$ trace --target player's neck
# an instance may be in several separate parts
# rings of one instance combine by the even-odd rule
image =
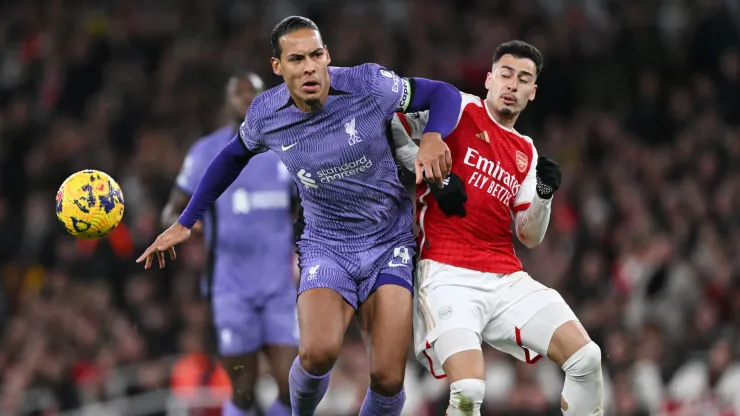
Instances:
[[[513,129],[516,122],[518,118],[519,113],[507,115],[500,112],[487,100],[484,100],[485,104],[487,107],[489,113],[495,122],[507,129]]]
[[[295,105],[300,111],[307,112],[312,112],[318,110],[324,106],[328,99],[329,93],[328,87],[322,94],[318,101],[314,100],[308,101],[302,100],[291,93],[291,97]]]

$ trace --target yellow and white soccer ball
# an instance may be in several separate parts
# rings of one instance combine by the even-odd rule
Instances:
[[[123,194],[117,182],[104,172],[93,170],[83,170],[72,175],[65,180],[59,189],[56,198],[56,213],[57,217],[68,233],[76,237],[91,239],[105,236],[118,226],[122,219],[124,211],[124,201]]]

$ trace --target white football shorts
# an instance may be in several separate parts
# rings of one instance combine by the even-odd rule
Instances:
[[[421,260],[417,266],[415,273],[415,307],[413,313],[413,323],[416,358],[430,370],[434,378],[445,378],[445,373],[433,347],[439,336],[452,329],[469,329],[478,335],[480,339],[495,348],[511,355],[524,362],[533,364],[546,354],[551,339],[556,329],[566,322],[578,319],[558,292],[543,285],[523,271],[506,275],[481,272],[452,266],[429,260]],[[522,333],[521,328],[536,314],[549,306],[558,303],[563,307],[547,308],[555,313],[547,315],[547,321],[538,320],[537,325],[529,325],[527,334]]]

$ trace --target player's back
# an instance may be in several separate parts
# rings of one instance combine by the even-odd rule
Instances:
[[[290,207],[294,186],[287,171],[275,153],[269,152],[255,156],[232,185],[221,196],[204,216],[204,232],[208,256],[205,284],[211,284],[211,289],[214,294],[238,293],[250,297],[259,297],[269,295],[291,285],[293,240]],[[192,148],[189,157],[190,169],[197,170],[197,182],[208,164],[236,133],[235,128],[225,127],[199,140]],[[178,180],[178,185],[188,192],[188,185],[180,182],[188,181],[184,174]]]
[[[399,83],[391,84],[388,89],[399,88],[400,78],[372,63],[350,68],[329,67],[331,87],[328,99],[323,108],[310,112],[303,112],[293,104],[287,87],[283,84],[264,93],[253,104],[250,114],[257,111],[255,134],[260,136],[258,144],[246,142],[249,149],[263,151],[268,148],[278,153],[298,185],[307,226],[300,244],[320,243],[337,251],[357,253],[403,238],[411,241],[412,203],[400,182],[391,150],[386,135],[387,123],[394,111],[374,94],[368,83],[377,72]]]
[[[450,149],[452,157],[452,172],[458,175],[463,182],[468,199],[466,203],[466,217],[448,216],[441,211],[426,185],[419,186],[417,192],[419,205],[417,212],[420,228],[420,250],[422,259],[429,259],[459,267],[493,273],[510,273],[521,270],[521,263],[516,257],[512,241],[511,222],[512,213],[528,207],[533,195],[536,182],[534,175],[537,155],[531,139],[497,123],[489,112],[484,100],[464,93],[460,120],[455,130],[445,140]]]

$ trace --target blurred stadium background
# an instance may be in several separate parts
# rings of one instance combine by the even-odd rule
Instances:
[[[333,0],[92,0],[0,1],[0,321],[0,411],[2,415],[33,414],[158,415],[219,414],[219,402],[229,395],[227,379],[211,359],[208,304],[198,296],[197,283],[205,261],[201,239],[195,238],[180,250],[180,260],[163,271],[144,272],[133,259],[159,233],[158,217],[189,144],[219,125],[225,78],[234,70],[256,70],[272,85],[280,81],[269,72],[269,34],[275,22],[290,14],[303,14],[318,22],[336,66],[375,61],[404,74],[440,79],[480,95],[495,46],[516,37],[535,44],[547,56],[536,100],[524,114],[518,129],[534,138],[540,150],[564,167],[564,187],[555,199],[553,219],[545,242],[535,250],[518,249],[531,275],[562,292],[603,350],[608,415],[740,415],[740,245],[740,0],[420,0],[337,1]],[[105,170],[120,182],[126,198],[125,226],[101,241],[78,241],[66,235],[54,218],[53,203],[57,187],[71,173],[84,168]],[[484,415],[558,415],[561,373],[548,362],[528,367],[487,348],[488,382]],[[365,352],[353,329],[321,410],[326,415],[356,415],[368,382]],[[407,415],[443,415],[448,395],[447,385],[430,377],[409,357]],[[268,404],[277,391],[268,375],[259,382],[260,401]]]

